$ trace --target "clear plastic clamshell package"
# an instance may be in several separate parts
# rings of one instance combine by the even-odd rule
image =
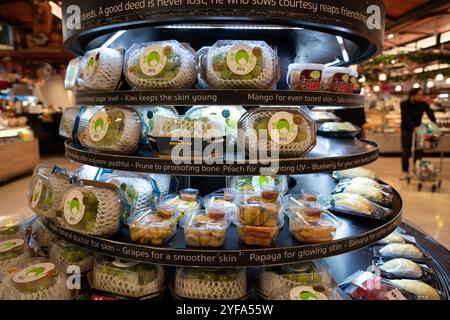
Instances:
[[[230,222],[228,216],[223,212],[221,213],[202,210],[190,210],[184,217],[182,223],[184,229],[185,241],[187,246],[204,247],[220,247],[225,244],[226,232]]]
[[[58,213],[56,220],[59,225],[64,228],[85,234],[107,237],[117,232],[119,228],[121,220],[125,221],[130,210],[130,206],[125,197],[114,184],[94,181],[81,180],[79,184],[73,184],[70,189],[66,192],[62,200],[61,209]]]
[[[204,200],[198,195],[199,191],[196,189],[187,188],[189,189],[184,189],[179,191],[179,194],[170,194],[166,197],[162,199],[160,203],[162,207],[175,207],[179,213],[179,219],[180,221],[187,210],[192,210],[200,208]]]
[[[247,294],[247,285],[246,270],[242,268],[206,268],[184,267],[177,267],[175,276],[174,287],[174,292],[179,298],[216,300],[228,300],[244,298]]]
[[[273,245],[277,238],[280,230],[284,224],[284,215],[279,215],[278,225],[272,226],[263,226],[247,225],[237,224],[239,240],[247,245],[262,246],[268,247]]]
[[[11,266],[19,263],[24,261],[25,259],[29,258],[30,254],[26,243],[23,238],[12,238],[5,240],[0,240],[0,272],[1,272]]]
[[[195,84],[197,73],[197,56],[195,52],[189,45],[180,43],[174,40],[143,43],[137,43],[133,45],[126,51],[125,58],[124,72],[128,82],[136,90],[171,88],[190,88]]]
[[[364,179],[353,179],[351,180],[341,180],[336,186],[333,192],[334,194],[345,193],[354,194],[359,195],[367,199],[380,205],[388,206],[392,203],[393,197],[392,192],[376,182],[376,181]]]
[[[64,272],[59,271],[55,264],[44,258],[33,258],[11,266],[1,274],[2,284],[0,287],[0,298],[7,300],[69,300],[73,298],[73,292],[67,288],[67,278]]]
[[[326,67],[323,73],[322,78],[323,87],[324,91],[328,91],[342,93],[349,93],[353,92],[353,86],[350,81],[350,72],[352,72],[351,68],[339,67]]]
[[[99,48],[93,50],[87,51],[81,59],[79,69],[79,77],[77,82],[80,90],[85,91],[111,91],[116,89],[120,81],[122,75],[123,59],[123,50],[108,48]]]
[[[344,214],[354,215],[376,219],[384,219],[388,217],[393,211],[392,210],[379,205],[373,202],[358,194],[351,193],[345,192],[333,194],[330,201],[330,210],[338,212]]]
[[[76,107],[72,108],[66,108],[64,109],[60,123],[59,130],[59,135],[66,138],[72,138],[76,120],[78,115],[80,111],[80,108]]]
[[[236,176],[227,178],[227,186],[232,190],[236,190],[236,194],[244,192],[252,192],[261,193],[264,186],[274,186],[278,188],[282,194],[286,193],[288,189],[288,176]]]
[[[55,218],[60,207],[64,195],[71,185],[72,179],[68,172],[63,168],[56,166],[38,165],[35,169],[30,186],[28,198],[29,206],[38,216],[42,216],[53,219]]]
[[[32,235],[34,239],[42,250],[45,252],[47,252],[53,244],[59,240],[52,232],[48,230],[46,226],[42,223],[41,219],[37,218],[39,219],[36,219],[33,225],[33,231]]]
[[[51,247],[49,253],[49,260],[53,262],[62,272],[67,272],[69,266],[76,266],[80,268],[80,272],[84,273],[90,271],[93,266],[93,258],[92,253],[88,250],[65,241],[61,240],[54,243]]]
[[[239,121],[238,128],[244,130],[239,132],[238,141],[239,144],[244,144],[249,155],[254,156],[258,153],[260,158],[269,156],[269,154],[273,157],[277,152],[279,157],[284,158],[297,158],[301,157],[310,151],[316,144],[316,128],[315,121],[310,118],[308,109],[298,107],[259,107],[248,111]]]
[[[383,277],[402,279],[400,278],[415,279],[421,279],[425,272],[420,265],[408,259],[402,258],[397,258],[391,260],[380,263],[378,266],[380,273]]]
[[[321,87],[322,75],[325,68],[322,64],[315,64],[307,63],[305,64],[295,63],[288,66],[287,81],[288,86],[293,90],[308,91],[320,91]]]
[[[238,220],[240,225],[245,226],[250,226],[273,227],[277,226],[281,217],[281,204],[278,199],[279,195],[278,191],[274,191],[263,191],[259,196],[252,193],[242,195],[241,199],[238,203]]]
[[[327,137],[340,138],[354,138],[360,133],[361,129],[354,125],[349,122],[324,122],[317,130],[317,134],[321,136]]]
[[[80,75],[80,71],[81,57],[77,57],[71,60],[70,60],[68,65],[66,69],[66,72],[64,82],[65,89],[70,90],[77,90],[79,85],[78,83],[78,79]]]
[[[262,41],[226,40],[220,40],[206,50],[200,58],[202,68],[199,75],[201,82],[203,81],[209,88],[228,89],[252,88],[259,89],[270,89],[278,82],[280,75],[278,58],[275,52],[266,42]]]
[[[25,238],[26,234],[25,233],[25,229],[23,223],[23,217],[20,215],[14,215],[9,216],[0,216],[0,241],[5,240],[11,238]]]
[[[215,216],[220,215],[228,216],[228,219],[233,223],[237,221],[237,206],[234,202],[235,198],[235,195],[232,189],[227,188],[217,191],[206,196],[205,197],[204,204],[205,208],[209,215]]]
[[[121,295],[126,297],[141,298],[159,293],[164,289],[165,281],[165,269],[161,266],[137,262],[99,255],[95,257],[92,279],[92,286],[96,289]]]
[[[149,243],[153,245],[161,245],[165,243],[176,233],[179,215],[179,211],[176,207],[168,205],[159,205],[156,210],[150,209],[144,209],[136,213],[128,218],[127,223],[130,230],[131,240],[140,243]]]
[[[371,179],[377,179],[377,178],[376,174],[372,171],[366,168],[362,167],[359,167],[355,168],[343,170],[333,172],[333,178],[338,179],[336,180],[346,179],[350,178],[363,177]]]

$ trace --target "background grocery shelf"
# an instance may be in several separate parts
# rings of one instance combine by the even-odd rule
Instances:
[[[78,92],[76,95],[76,103],[80,105],[169,105],[181,106],[202,105],[227,105],[252,106],[269,105],[290,106],[294,105],[317,106],[360,107],[364,105],[364,96],[356,94],[347,94],[328,92],[308,92],[284,90],[262,90],[242,89],[230,90],[208,89],[167,89],[163,90],[133,91],[93,92]]]
[[[378,157],[379,145],[368,140],[346,139],[337,139],[317,137],[317,145],[305,158],[291,159],[282,159],[274,163],[261,161],[237,160],[233,157],[226,156],[224,160],[209,161],[205,159],[186,159],[176,164],[176,159],[149,157],[117,155],[92,152],[76,147],[69,141],[65,144],[67,157],[77,162],[98,167],[127,171],[168,174],[186,176],[231,176],[254,175],[288,175],[306,173],[315,173],[359,167],[375,161]]]
[[[394,191],[394,196],[392,208],[394,212],[388,219],[383,221],[373,220],[369,218],[357,218],[340,215],[339,218],[342,223],[337,232],[335,240],[320,244],[302,244],[296,241],[290,234],[287,219],[275,243],[276,247],[269,248],[250,246],[239,243],[236,226],[232,225],[227,231],[227,236],[224,248],[215,249],[186,247],[183,230],[179,228],[174,237],[161,247],[132,243],[130,239],[128,228],[124,227],[114,236],[108,240],[92,236],[88,236],[60,228],[49,220],[43,220],[48,229],[61,238],[100,253],[143,262],[171,265],[184,265],[212,267],[276,265],[292,263],[334,256],[361,248],[376,242],[391,233],[401,223],[401,213],[403,209],[403,201],[398,193]],[[336,183],[330,174],[305,175],[296,177],[297,183],[294,192],[304,188],[309,191],[319,192],[326,198],[330,195]]]

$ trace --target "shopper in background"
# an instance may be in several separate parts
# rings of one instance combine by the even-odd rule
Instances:
[[[436,123],[436,118],[428,103],[426,103],[423,96],[424,92],[421,88],[415,88],[410,90],[408,100],[401,103],[401,134],[402,156],[402,166],[403,174],[402,179],[407,179],[410,177],[409,172],[409,159],[411,156],[411,152],[413,140],[413,133],[415,129],[421,125],[423,114],[426,113],[430,120],[434,123]],[[413,165],[418,160],[422,158],[422,150],[415,149],[415,153],[413,156]]]

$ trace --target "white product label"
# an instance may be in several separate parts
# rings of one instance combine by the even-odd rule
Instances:
[[[151,222],[149,226],[151,228],[162,228],[166,227],[166,223],[162,222]]]
[[[84,215],[85,211],[85,206],[83,202],[83,195],[80,191],[76,190],[70,190],[65,199],[64,206],[64,217],[67,223],[71,225],[75,225],[79,223],[82,219]]]
[[[82,71],[82,78],[86,80],[92,77],[94,73],[96,68],[97,62],[99,55],[97,52],[92,52],[88,54],[86,65],[84,67]]]
[[[257,60],[257,56],[262,54],[261,48],[257,47],[253,48],[247,45],[239,44],[231,46],[227,53],[227,64],[231,71],[236,74],[241,75],[245,75],[251,72],[255,68]]]
[[[0,242],[0,253],[4,253],[12,250],[23,245],[24,244],[24,240],[22,239],[11,239],[7,240]]]
[[[51,263],[39,263],[26,268],[18,272],[14,275],[13,280],[14,282],[23,284],[26,283],[33,282],[40,279],[44,278],[49,272],[55,269],[55,265]]]
[[[223,226],[219,223],[207,223],[205,226],[206,229],[213,230],[219,230],[223,229]]]
[[[315,291],[312,287],[306,286],[300,286],[293,288],[290,292],[290,299],[293,300],[328,300],[325,294]]]
[[[269,134],[273,142],[274,142],[280,145],[287,145],[291,143],[296,139],[298,131],[298,126],[294,122],[294,117],[292,113],[286,112],[277,112],[270,118],[268,126]]]
[[[254,176],[252,179],[252,183],[253,189],[254,191],[259,193],[263,190],[262,189],[261,187],[264,185],[273,186],[275,185],[275,181],[272,177],[266,176]]]
[[[112,264],[115,266],[121,268],[127,268],[132,267],[138,264],[138,262],[131,261],[127,261],[119,259],[117,259],[112,262]]]
[[[145,48],[142,53],[140,59],[140,68],[142,72],[146,75],[150,76],[154,76],[160,73],[164,68],[167,62],[167,56],[172,54],[172,47],[168,46],[164,47],[158,44],[154,44]]]
[[[398,289],[394,289],[390,291],[385,295],[388,300],[406,300],[406,299],[401,292]]]
[[[38,179],[35,184],[32,191],[32,195],[31,204],[30,203],[31,208],[36,208],[36,207],[38,204],[42,194],[43,181],[40,179]]]
[[[89,122],[89,126],[88,130],[89,136],[92,141],[97,142],[103,139],[105,136],[107,132],[108,128],[108,116],[106,112],[102,110],[95,113]]]

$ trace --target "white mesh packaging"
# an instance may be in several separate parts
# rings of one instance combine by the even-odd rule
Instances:
[[[120,154],[128,154],[134,152],[137,148],[139,144],[141,124],[139,116],[132,110],[126,108],[112,107],[98,107],[86,109],[81,116],[77,134],[79,140],[82,145],[89,148],[94,151],[103,152],[108,152]]]
[[[16,238],[11,238],[9,239],[0,241],[0,272],[12,266],[25,261],[30,255],[30,253],[24,239]]]
[[[272,48],[262,41],[221,40],[207,50],[203,56],[201,76],[203,81],[211,88],[241,88],[270,89],[280,78],[278,62],[278,57]]]
[[[205,117],[194,117],[184,116],[172,117],[160,116],[159,120],[155,125],[151,133],[152,136],[157,137],[196,137],[206,139],[214,137],[220,137],[225,135],[225,128],[223,123],[217,119],[213,119]]]
[[[23,223],[23,217],[20,215],[14,215],[8,216],[0,216],[0,241],[12,238],[21,238],[25,239],[26,235],[25,230]]]
[[[167,196],[168,195],[170,190],[171,176],[167,175],[159,174],[151,174],[150,177],[155,180],[157,186],[159,190],[161,199]]]
[[[85,273],[92,269],[93,265],[93,258],[91,253],[85,249],[84,249],[63,241],[60,241],[51,246],[48,257],[62,272],[66,272],[69,266],[77,266],[80,268],[80,272]],[[78,261],[73,261],[74,258]]]
[[[58,224],[64,228],[85,234],[101,236],[109,236],[117,232],[120,224],[121,206],[121,200],[117,191],[118,190],[100,187],[83,187],[72,187],[66,192],[61,205],[60,213],[57,218]]]
[[[33,227],[34,233],[33,235],[35,239],[38,244],[42,249],[46,249],[50,248],[52,244],[59,240],[58,239],[58,238],[44,226],[40,219],[36,219],[36,221]]]
[[[227,300],[243,298],[247,292],[247,286],[246,273],[245,269],[201,269],[195,270],[195,268],[177,268],[175,278],[174,292],[177,295],[184,298],[198,299],[219,300]],[[230,272],[226,270],[232,270],[231,274],[220,275],[221,272]],[[209,273],[213,273],[213,275],[210,277],[204,275]]]
[[[79,112],[80,108],[65,108],[60,122],[59,131],[59,135],[66,138],[72,138],[73,131],[76,118]]]
[[[153,198],[153,188],[149,180],[144,178],[132,177],[124,177],[116,176],[108,180],[108,182],[112,183],[119,187],[123,189],[127,197],[129,202],[132,207],[132,213],[139,211],[145,208],[151,207]]]
[[[85,55],[81,58],[80,67],[80,75],[78,82],[81,91],[108,91],[115,90],[121,78],[123,63],[123,53],[119,50],[108,48],[99,48],[86,52]]]
[[[135,44],[126,51],[125,60],[124,72],[128,82],[135,90],[173,88],[189,88],[193,86],[196,80],[197,72],[197,59],[195,51],[186,44],[181,44],[174,40],[162,41]]]
[[[66,69],[66,72],[64,82],[65,89],[70,90],[76,90],[79,88],[78,85],[78,80],[80,73],[80,69],[81,57],[77,57],[71,60],[70,60],[68,65]]]

